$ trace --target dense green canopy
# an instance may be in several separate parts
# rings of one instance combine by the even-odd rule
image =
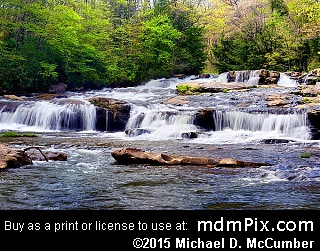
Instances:
[[[231,1],[221,1],[225,4],[219,7],[219,12],[221,21],[219,26],[207,34],[215,34],[207,39],[211,41],[211,50],[210,63],[213,68],[219,71],[265,68],[272,70],[285,71],[308,71],[320,67],[320,2],[316,0],[263,0],[259,1],[251,0],[233,0]],[[217,15],[217,10],[214,10],[213,15]]]
[[[205,44],[203,38],[203,29],[194,21],[197,17],[195,6],[187,5],[182,9],[169,2],[160,2],[152,7],[142,2],[122,1],[124,0],[106,1],[45,0],[41,1],[24,0],[0,1],[0,93],[19,93],[47,91],[50,85],[60,82],[66,83],[70,89],[79,88],[97,88],[102,86],[123,85],[140,83],[151,78],[169,76],[175,73],[186,73],[197,74],[203,70],[205,58],[203,50]]]
[[[267,68],[283,71],[288,70],[307,71],[320,66],[320,2],[315,0],[204,0],[200,1],[172,0],[137,1],[127,0],[12,0],[0,0],[0,94],[9,93],[20,94],[34,92],[47,92],[50,86],[59,82],[67,83],[69,89],[82,88],[97,88],[107,86],[122,86],[138,84],[153,78],[167,77],[177,73],[198,74],[206,71],[218,73],[229,70]]]

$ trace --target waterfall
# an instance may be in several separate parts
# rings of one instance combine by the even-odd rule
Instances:
[[[109,121],[109,112],[110,111],[106,110],[106,131],[108,131]]]
[[[178,81],[176,80],[178,79],[173,78],[167,79],[164,78],[160,79],[154,79],[149,81],[143,85],[136,87],[139,88],[149,88],[147,89],[156,88],[164,88],[175,89]]]
[[[184,133],[196,131],[196,127],[193,123],[194,119],[194,115],[189,112],[170,110],[162,110],[157,107],[157,109],[153,108],[148,108],[137,106],[133,106],[132,113],[126,127],[126,130],[138,131],[142,134],[147,133],[151,135],[156,138],[170,138],[168,137],[179,138]],[[137,136],[137,134],[133,134],[131,135]]]
[[[296,87],[298,85],[298,81],[291,79],[288,75],[284,73],[280,73],[280,77],[277,84],[280,86],[289,87]]]
[[[231,79],[230,74],[230,72],[225,72],[220,74],[217,79],[216,82],[230,82],[247,83],[253,85],[258,85],[259,83],[259,71],[257,70],[245,70],[241,71],[236,71],[235,70],[234,75]]]
[[[213,114],[215,125],[215,131],[221,131],[226,129],[230,129],[234,131],[245,130],[245,131],[256,132],[258,131],[263,132],[267,135],[269,132],[288,137],[299,139],[307,140],[310,136],[310,132],[307,126],[307,113],[295,111],[290,113],[285,114],[263,113],[248,113],[241,111],[226,111],[217,110]]]
[[[257,70],[255,71],[250,71],[249,77],[247,81],[247,84],[253,85],[257,85],[259,84],[260,74],[259,76],[259,71]]]
[[[260,71],[256,70],[251,71],[245,70],[241,71],[236,71],[235,74],[235,78],[234,82],[247,83],[254,84],[252,85],[257,85],[259,82],[259,72]]]
[[[229,72],[223,72],[225,73],[221,73],[216,80],[216,82],[220,82],[224,83],[229,82]]]
[[[265,108],[265,101],[262,96],[274,91],[273,89],[253,90],[246,92],[233,92],[195,95],[191,97],[178,97],[174,86],[191,81],[214,81],[210,78],[203,79],[190,76],[182,79],[175,78],[152,80],[140,86],[123,88],[111,88],[83,93],[68,93],[69,98],[57,98],[50,100],[42,100],[24,97],[24,101],[18,100],[1,99],[0,106],[0,130],[47,131],[104,131],[109,132],[122,131],[118,134],[112,134],[118,137],[144,137],[149,140],[158,139],[175,139],[188,138],[214,142],[223,143],[228,140],[233,143],[236,138],[240,143],[244,140],[284,137],[305,140],[310,139],[313,128],[307,125],[307,113],[303,111],[295,111],[278,108],[274,110]],[[125,115],[120,112],[115,114],[108,109],[97,108],[88,101],[90,97],[98,96],[112,98],[116,100],[126,101],[131,107],[129,116],[129,109]],[[243,81],[252,84],[259,80],[259,70],[220,73],[216,81]],[[251,96],[254,102],[246,108],[240,108],[240,102]],[[292,79],[282,73],[279,80],[280,85],[290,80],[292,86]],[[203,108],[209,109],[204,118],[200,117],[198,111]],[[218,110],[211,115],[212,107]]]
[[[95,130],[96,118],[96,110],[94,106],[88,102],[83,100],[61,99],[50,101],[39,101],[22,103],[13,110],[5,110],[5,104],[0,113],[0,128],[5,129],[10,129],[37,130],[77,130],[90,131]]]
[[[235,74],[235,78],[234,82],[247,82],[247,81],[249,78],[250,71],[236,71]]]

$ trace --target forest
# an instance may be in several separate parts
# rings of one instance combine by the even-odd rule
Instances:
[[[67,84],[69,90],[78,90],[91,88],[116,87],[135,85],[154,78],[167,77],[177,74],[219,73],[232,70],[260,69],[307,72],[320,66],[320,1],[312,0],[137,0],[0,0],[0,94],[22,94],[36,92],[47,92],[50,86],[59,82]]]

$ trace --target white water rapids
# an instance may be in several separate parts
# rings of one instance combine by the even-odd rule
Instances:
[[[271,138],[283,138],[295,140],[310,140],[310,134],[306,111],[290,111],[269,113],[268,111],[250,112],[254,107],[250,107],[246,110],[235,109],[229,105],[234,98],[242,99],[246,96],[235,96],[240,94],[232,94],[218,93],[214,95],[203,95],[203,99],[192,104],[175,106],[163,102],[169,98],[177,96],[176,87],[178,83],[187,83],[191,81],[227,81],[227,74],[223,73],[218,77],[198,79],[193,75],[183,79],[173,78],[152,80],[137,87],[119,88],[112,89],[108,88],[98,91],[92,91],[84,93],[68,93],[68,98],[55,99],[47,101],[12,101],[0,100],[0,130],[34,131],[39,132],[62,131],[75,131],[96,133],[96,108],[86,100],[91,97],[107,97],[125,101],[131,104],[131,114],[126,126],[126,131],[131,133],[120,132],[112,133],[108,130],[108,119],[110,115],[106,111],[106,127],[104,133],[99,133],[99,137],[107,137],[126,138],[130,136],[132,140],[137,139],[157,140],[178,139],[186,139],[186,135],[193,133],[198,136],[193,141],[207,143],[219,143],[228,144],[255,141]],[[198,110],[207,107],[214,108],[213,118],[215,130],[205,130],[194,124],[195,115]],[[236,74],[236,82],[257,83],[257,72],[243,71]],[[290,80],[285,74],[281,74],[278,84],[284,88],[297,86],[295,82]],[[259,92],[252,91],[253,95],[260,95]]]
[[[0,98],[0,131],[37,132],[38,137],[0,137],[2,143],[17,147],[36,146],[44,147],[43,151],[64,152],[68,157],[67,161],[34,161],[33,164],[0,172],[0,208],[11,210],[132,210],[158,210],[249,209],[319,209],[320,168],[319,141],[310,139],[310,132],[306,110],[301,109],[287,108],[269,108],[264,97],[270,93],[285,93],[296,87],[285,78],[286,85],[275,88],[257,88],[244,91],[203,94],[192,96],[177,95],[176,84],[192,81],[215,81],[219,79],[227,79],[227,74],[221,74],[219,78],[195,79],[195,75],[182,79],[174,78],[153,80],[136,87],[97,90],[75,93],[64,93],[65,97],[48,100],[39,100],[35,98],[23,97],[23,101]],[[171,166],[159,166],[139,164],[125,164],[117,163],[111,154],[113,150],[125,147],[140,148],[147,151],[172,155],[196,156],[215,158],[234,158],[238,160],[270,163],[270,165],[254,168],[248,167],[240,168],[175,165]],[[98,110],[87,100],[93,97],[102,97],[118,99],[127,102],[131,108],[124,129],[116,132],[111,130],[114,116],[112,110]],[[256,76],[243,72],[238,74],[238,79],[250,83],[256,81]],[[173,98],[187,102],[178,104],[165,101]],[[102,117],[105,128],[99,124],[99,131],[96,121]],[[279,139],[280,143],[270,144],[274,139]],[[302,153],[310,157],[304,158]],[[32,154],[32,148],[27,152]]]

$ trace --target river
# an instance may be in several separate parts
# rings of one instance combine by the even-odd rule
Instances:
[[[36,133],[39,137],[7,138],[0,138],[0,142],[19,147],[34,145],[43,147],[47,150],[65,152],[68,156],[67,161],[35,161],[32,165],[0,171],[0,210],[22,210],[26,209],[41,210],[91,209],[96,210],[157,210],[256,209],[320,209],[320,180],[319,141],[311,139],[305,112],[288,109],[277,112],[251,112],[266,107],[262,97],[266,95],[265,91],[251,89],[249,97],[255,100],[248,109],[234,109],[237,102],[243,102],[248,93],[219,93],[194,97],[188,105],[172,105],[162,101],[177,96],[176,87],[177,83],[190,81],[194,76],[182,80],[177,78],[152,80],[137,87],[118,88],[69,93],[67,99],[80,100],[84,103],[76,108],[81,110],[80,128],[74,129],[73,110],[62,102],[34,101],[16,104],[16,108],[11,111],[5,109],[6,100],[1,99],[0,120],[0,130],[10,130]],[[111,151],[123,147],[136,147],[149,151],[177,155],[212,157],[228,157],[251,161],[267,162],[271,165],[258,168],[231,168],[221,167],[215,168],[186,166],[121,165],[112,158]],[[130,103],[132,108],[126,129],[144,129],[135,135],[127,135],[124,131],[110,132],[107,125],[105,131],[96,131],[93,121],[95,119],[94,108],[85,100],[94,96],[99,96],[119,99]],[[200,108],[213,106],[220,109],[215,115],[216,130],[199,128],[194,123],[194,113]],[[296,87],[294,83],[287,84],[282,81],[281,88],[271,89],[267,91],[282,92]],[[182,137],[187,133],[196,132],[198,136],[194,138]],[[70,119],[66,123],[66,117],[58,117],[62,113]],[[201,79],[201,81],[215,81],[215,79]],[[303,158],[304,152],[311,155]],[[275,139],[279,139],[275,144],[271,141]]]

